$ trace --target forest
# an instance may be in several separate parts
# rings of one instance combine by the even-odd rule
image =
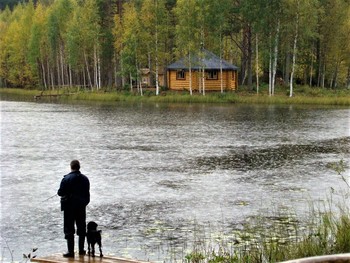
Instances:
[[[6,0],[0,7],[0,87],[54,89],[64,87],[83,87],[96,90],[108,87],[118,89],[129,88],[140,82],[141,70],[147,68],[151,72],[152,82],[158,93],[160,88],[158,82],[159,73],[166,72],[166,66],[180,58],[195,54],[200,55],[202,48],[209,50],[221,58],[239,67],[239,84],[253,89],[264,83],[268,85],[270,94],[274,94],[275,85],[284,85],[292,90],[294,84],[333,89],[342,88],[350,88],[350,0],[152,0],[28,0],[24,1]]]

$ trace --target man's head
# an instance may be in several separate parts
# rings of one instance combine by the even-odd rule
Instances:
[[[70,167],[71,165],[71,170],[74,171],[79,171],[80,169],[80,162],[77,160],[73,160],[72,162],[71,160]]]

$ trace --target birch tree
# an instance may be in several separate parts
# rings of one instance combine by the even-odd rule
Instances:
[[[69,20],[72,16],[72,10],[73,12],[72,3],[70,0],[56,0],[49,10],[48,19],[48,37],[50,45],[51,61],[51,81],[52,85],[63,86],[67,84],[68,82],[66,71],[66,60],[65,47],[67,27]]]
[[[322,53],[323,60],[320,69],[322,77],[321,78],[321,86],[323,87],[327,86],[334,89],[338,87],[339,82],[343,82],[345,85],[348,66],[346,62],[349,60],[349,39],[350,29],[348,26],[350,3],[345,0],[337,0],[331,1],[329,0],[324,2],[323,7],[326,13],[337,14],[332,16],[324,16],[324,19],[320,23],[320,45],[322,49]]]
[[[122,25],[123,29],[121,38],[122,44],[121,57],[122,69],[121,74],[124,76],[129,76],[130,86],[130,90],[133,91],[133,81],[134,79],[139,90],[139,82],[140,74],[139,70],[140,66],[140,62],[142,55],[140,52],[141,48],[141,27],[138,14],[134,3],[130,2],[123,5],[124,8],[122,20]],[[142,94],[142,89],[140,91]]]
[[[7,41],[6,43],[7,37],[7,33],[10,23],[11,12],[9,8],[8,7],[4,10],[0,11],[0,87],[6,87],[7,85],[8,70],[9,70],[7,63],[7,57],[8,59],[7,51]]]
[[[28,45],[29,50],[28,53],[33,72],[35,72],[40,80],[41,85],[43,85],[44,89],[48,89],[48,70],[47,66],[48,62],[48,48],[47,29],[46,24],[47,26],[47,11],[45,7],[40,3],[38,3],[33,17],[33,23],[31,28],[31,32],[30,39]]]
[[[1,64],[5,63],[5,69],[2,70],[2,74],[5,73],[6,81],[13,86],[24,87],[34,84],[35,82],[32,70],[29,62],[28,53],[28,44],[30,37],[31,28],[34,11],[33,3],[31,1],[25,5],[20,4],[16,6],[11,16],[10,17],[11,21],[6,31],[6,34],[2,40],[4,50],[1,51],[2,55],[2,59],[4,59]]]
[[[200,31],[198,14],[200,13],[198,9],[199,8],[195,0],[178,0],[174,9],[175,15],[177,19],[176,28],[176,52],[178,58],[183,56],[187,57],[187,61],[189,72],[189,87],[190,95],[192,95],[192,55],[197,53],[201,37]]]
[[[147,48],[146,51],[149,57],[148,62],[148,66],[151,71],[151,73],[155,72],[155,77],[156,95],[159,95],[159,72],[160,66],[164,66],[164,60],[166,57],[166,49],[165,51],[166,37],[168,36],[167,29],[166,25],[168,16],[168,12],[166,9],[164,0],[144,0],[141,11],[141,20],[143,35],[142,39],[144,44]]]
[[[296,4],[295,23],[295,30],[294,34],[293,51],[292,68],[290,76],[290,95],[288,96],[292,97],[293,95],[293,80],[295,68],[296,61],[297,45],[299,33],[299,25],[300,7],[300,1],[298,0],[296,0]]]

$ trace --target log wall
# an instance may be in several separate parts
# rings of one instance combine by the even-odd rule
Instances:
[[[190,75],[187,70],[185,74],[185,79],[177,79],[177,71],[168,71],[168,85],[169,89],[174,90],[189,90],[190,86],[189,75]],[[237,71],[223,71],[223,86],[224,90],[235,90],[237,87]],[[205,79],[205,91],[221,91],[221,85],[220,72],[218,72],[218,79],[213,80],[211,79]],[[196,71],[192,73],[192,90],[198,90],[201,88],[202,80],[202,76],[201,72]]]

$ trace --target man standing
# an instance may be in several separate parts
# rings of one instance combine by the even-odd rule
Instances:
[[[61,210],[63,211],[64,221],[64,230],[65,238],[67,241],[68,252],[62,255],[65,257],[74,257],[74,245],[75,223],[77,228],[77,234],[79,237],[79,255],[85,255],[84,245],[86,233],[86,207],[90,200],[90,184],[88,178],[80,172],[80,164],[78,160],[74,160],[70,162],[71,171],[69,174],[65,175],[61,182],[60,187],[58,190],[58,194],[61,198]]]

